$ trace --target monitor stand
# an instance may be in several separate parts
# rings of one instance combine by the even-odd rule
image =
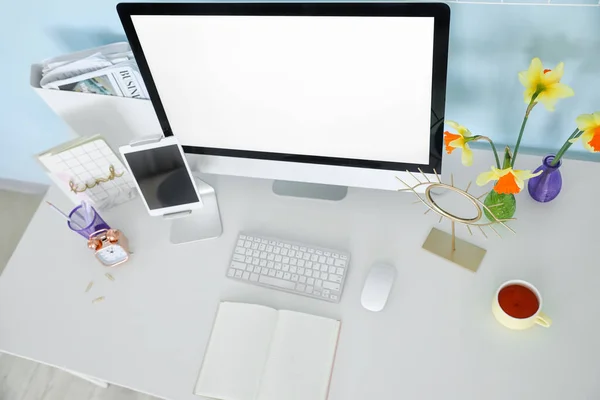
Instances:
[[[344,186],[329,185],[323,184],[298,182],[290,181],[275,180],[273,184],[273,192],[278,195],[283,196],[306,198],[335,201],[339,201],[345,198],[348,191],[348,187]]]

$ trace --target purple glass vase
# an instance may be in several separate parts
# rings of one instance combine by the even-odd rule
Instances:
[[[529,179],[528,184],[528,192],[533,199],[539,202],[549,202],[556,198],[560,192],[562,187],[562,180],[561,173],[559,169],[562,164],[562,159],[554,166],[550,166],[555,156],[553,155],[548,155],[543,158],[542,165],[537,168],[534,172],[543,171],[539,176]]]

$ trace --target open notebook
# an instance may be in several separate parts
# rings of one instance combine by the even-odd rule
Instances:
[[[208,398],[226,400],[323,400],[327,398],[332,369],[341,325],[339,321],[307,314],[283,310],[279,311],[264,306],[241,303],[223,302],[219,307],[212,333],[194,393]]]

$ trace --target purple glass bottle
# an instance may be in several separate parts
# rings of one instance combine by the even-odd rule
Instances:
[[[561,173],[559,169],[562,164],[562,159],[554,166],[550,165],[555,156],[553,155],[548,155],[543,158],[542,165],[537,168],[534,172],[543,171],[539,176],[529,179],[528,184],[528,190],[531,197],[538,202],[549,202],[556,198],[560,192],[562,187],[562,180]]]

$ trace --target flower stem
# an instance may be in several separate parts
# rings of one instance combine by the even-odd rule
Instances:
[[[502,169],[501,168],[500,162],[496,147],[495,146],[493,142],[489,137],[479,135],[476,140],[484,140],[488,142],[489,142],[493,151],[495,157],[496,163],[498,169]]]
[[[554,166],[557,165],[560,160],[565,153],[570,147],[573,143],[570,141],[579,137],[583,132],[576,128],[569,138],[567,139],[550,164],[550,166]]]
[[[522,138],[525,127],[530,113],[533,108],[537,103],[535,101],[539,94],[539,92],[535,92],[533,95],[529,104],[527,107],[526,111],[520,130],[516,145],[515,146],[511,167],[515,168],[514,167]]]

